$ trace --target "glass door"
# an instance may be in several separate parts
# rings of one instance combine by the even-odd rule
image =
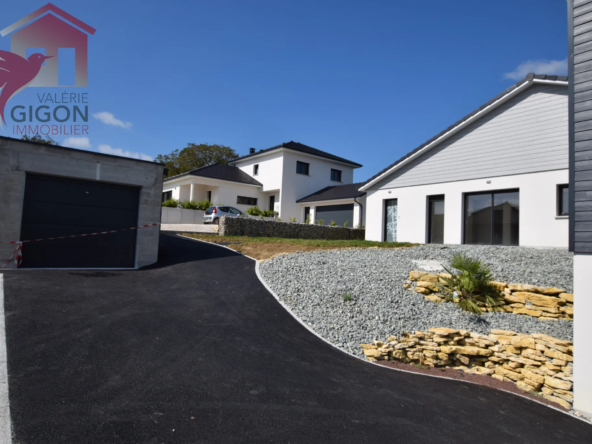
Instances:
[[[444,196],[430,196],[428,199],[428,243],[444,244]]]
[[[397,236],[397,199],[391,199],[385,200],[384,223],[384,240],[387,242],[396,242]]]
[[[504,191],[470,194],[465,195],[465,211],[464,244],[495,245],[519,245],[519,190],[508,190]]]

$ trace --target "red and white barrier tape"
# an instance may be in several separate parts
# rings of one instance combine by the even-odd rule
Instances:
[[[48,238],[26,240],[22,241],[18,241],[0,242],[0,244],[17,244],[17,247],[11,256],[0,268],[4,268],[14,257],[17,268],[21,265],[22,261],[22,244],[29,242],[37,242],[41,241],[62,239],[71,238],[91,236],[115,233],[125,231],[136,230],[142,228],[151,227],[160,225],[160,223],[154,223],[145,225],[115,230],[108,231],[74,235]]]

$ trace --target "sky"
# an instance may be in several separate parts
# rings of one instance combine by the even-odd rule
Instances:
[[[228,145],[244,156],[251,147],[262,149],[293,140],[365,165],[354,173],[356,183],[367,179],[530,73],[567,75],[567,3],[563,0],[519,0],[490,2],[425,0],[420,2],[358,0],[204,0],[156,2],[96,0],[54,0],[54,4],[97,30],[89,39],[89,86],[85,88],[27,88],[11,98],[6,108],[8,126],[0,134],[13,137],[10,110],[14,105],[39,105],[38,93],[88,92],[89,130],[88,137],[54,137],[61,145],[146,159],[184,148],[189,142]],[[0,30],[45,5],[46,1],[18,0],[4,6],[0,20]],[[0,50],[10,51],[10,35],[0,38]]]

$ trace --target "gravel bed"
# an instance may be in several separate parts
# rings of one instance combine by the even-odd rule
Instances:
[[[262,277],[284,303],[289,306],[298,317],[320,335],[337,346],[351,353],[362,356],[359,344],[370,342],[374,339],[383,340],[391,334],[397,335],[404,331],[426,330],[433,327],[444,327],[468,330],[486,334],[493,328],[510,330],[525,333],[542,333],[566,340],[573,340],[572,320],[541,321],[536,318],[508,313],[485,313],[482,317],[462,311],[453,303],[435,303],[425,300],[423,295],[405,289],[402,285],[408,279],[409,271],[419,268],[412,260],[438,260],[447,266],[454,252],[462,251],[490,265],[495,279],[506,282],[558,287],[572,292],[573,257],[571,253],[561,250],[484,246],[424,246],[395,250],[379,249],[357,249],[322,251],[281,255],[261,263],[260,270]],[[344,302],[342,295],[347,292],[352,294],[352,301]]]

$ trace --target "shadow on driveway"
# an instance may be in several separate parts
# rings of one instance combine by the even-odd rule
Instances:
[[[352,358],[319,340],[291,317],[264,288],[255,275],[253,261],[220,247],[162,234],[162,263],[139,271],[72,272],[64,271],[21,271],[5,273],[5,300],[10,398],[15,443],[228,443],[232,442],[347,443],[378,442],[439,443],[592,443],[592,426],[554,410],[522,398],[477,385],[393,371]]]

